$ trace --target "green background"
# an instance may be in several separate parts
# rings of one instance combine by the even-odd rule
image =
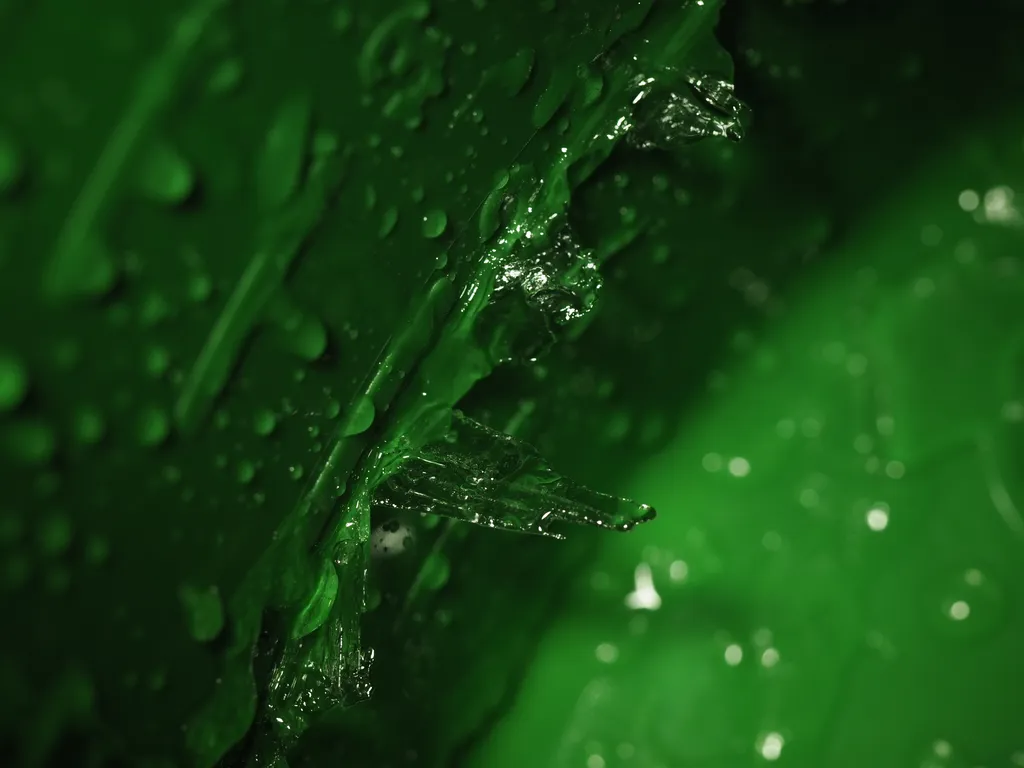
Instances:
[[[567,528],[565,542],[408,518],[409,543],[400,555],[374,555],[363,641],[376,652],[371,700],[326,714],[289,759],[293,765],[638,766],[951,766],[994,768],[1024,765],[1021,556],[1024,539],[1024,202],[1024,80],[1021,3],[732,0],[715,33],[734,61],[737,94],[753,111],[745,136],[644,153],[623,142],[573,194],[568,212],[579,241],[602,256],[605,285],[597,314],[532,367],[500,368],[461,404],[473,416],[533,443],[558,470],[595,488],[654,504],[660,517],[626,535]],[[306,494],[333,444],[368,447],[348,434],[368,375],[430,276],[473,259],[478,208],[504,169],[525,151],[544,182],[563,131],[558,118],[537,128],[535,104],[555,104],[575,72],[639,24],[651,2],[517,2],[355,3],[308,1],[153,3],[0,0],[0,400],[4,636],[0,661],[0,747],[17,765],[199,765],[245,734],[259,701],[245,674],[251,621],[264,607],[247,578]],[[639,38],[712,27],[715,5],[657,3]],[[678,51],[679,65],[722,68],[706,42]],[[328,519],[334,496],[318,491],[310,531]],[[519,92],[509,85],[529,48],[534,68]],[[297,171],[304,152],[325,159],[322,176]],[[208,370],[198,365],[215,328],[223,330]],[[245,742],[225,762],[245,764]]]

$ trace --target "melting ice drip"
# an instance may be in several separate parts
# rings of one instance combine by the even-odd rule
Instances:
[[[656,76],[639,76],[633,85],[636,91],[633,101],[632,130],[627,136],[628,143],[644,149],[668,149],[710,137],[724,137],[738,142],[742,137],[746,107],[734,94],[731,82],[709,74],[692,71],[685,72],[664,68]]]
[[[575,324],[589,314],[595,305],[602,283],[597,263],[590,252],[581,248],[564,218],[559,222],[545,222],[552,234],[521,242],[510,256],[496,263],[495,286],[488,305],[478,320],[478,335],[493,363],[533,361],[551,346],[570,324]]]
[[[472,420],[456,410],[450,428],[444,438],[428,445],[415,455],[407,458],[400,471],[377,489],[376,503],[394,509],[431,513],[494,528],[551,535],[548,528],[554,523],[563,522],[591,525],[624,531],[653,518],[656,512],[649,506],[593,491],[564,477],[551,468],[534,448]]]
[[[352,704],[369,697],[371,690],[368,674],[373,652],[360,647],[360,622],[365,600],[365,565],[367,561],[366,544],[353,538],[341,541],[335,548],[331,556],[323,559],[323,569],[310,598],[294,618],[289,636],[283,640],[278,659],[272,670],[263,707],[263,729],[255,738],[252,764],[261,768],[282,768],[287,766],[286,753],[306,730],[314,718],[333,707]]]

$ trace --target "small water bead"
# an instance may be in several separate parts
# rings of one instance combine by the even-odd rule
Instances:
[[[300,465],[293,465],[289,467],[289,476],[294,480],[300,480],[304,475],[304,468]]]
[[[359,397],[353,405],[351,413],[348,416],[348,420],[343,430],[342,435],[344,437],[354,436],[362,433],[369,429],[373,422],[375,417],[375,407],[373,401],[369,396],[364,395]]]
[[[448,222],[447,215],[443,210],[437,209],[432,209],[425,214],[423,218],[422,229],[423,236],[429,239],[434,239],[439,237],[445,232]]]
[[[312,141],[312,153],[319,158],[324,158],[334,154],[338,151],[340,144],[338,136],[330,131],[318,130],[314,135]]]
[[[254,427],[256,434],[263,436],[268,436],[274,432],[277,424],[277,419],[274,413],[268,409],[261,409],[256,414],[254,418]]]
[[[522,48],[513,57],[500,67],[498,77],[504,87],[507,96],[513,97],[520,93],[529,80],[534,67],[535,53],[532,48]]]
[[[166,143],[160,142],[145,150],[136,169],[136,185],[140,193],[156,202],[168,205],[178,205],[189,197],[195,185],[195,176],[190,165],[175,148]]]
[[[866,522],[869,529],[876,532],[882,531],[888,526],[889,520],[889,511],[884,505],[876,505],[867,511],[866,516]]]
[[[332,12],[331,24],[334,30],[340,33],[344,33],[352,26],[353,18],[352,10],[348,6],[340,5]]]
[[[146,296],[140,309],[140,321],[145,325],[156,325],[168,317],[172,311],[171,305],[163,295],[154,292]]]
[[[704,470],[710,472],[716,472],[721,470],[724,466],[724,459],[720,454],[713,452],[709,452],[703,456],[701,463]]]
[[[170,434],[170,420],[166,410],[156,406],[148,406],[141,411],[138,417],[136,431],[137,437],[142,446],[154,447],[163,443]]]
[[[325,417],[329,419],[336,419],[340,414],[341,407],[339,402],[332,397],[328,402],[324,412]]]
[[[220,592],[216,586],[200,588],[190,585],[183,585],[179,588],[178,596],[184,610],[187,629],[192,638],[200,642],[208,642],[218,638],[224,627],[224,609]]]
[[[217,95],[223,95],[235,89],[241,81],[244,74],[244,66],[241,60],[237,58],[230,58],[221,62],[215,69],[207,82],[207,87],[210,93]]]
[[[87,563],[91,565],[100,565],[108,559],[110,551],[109,543],[103,537],[93,534],[88,537],[84,543],[83,552],[84,558]]]
[[[724,653],[725,662],[730,666],[737,666],[743,661],[743,650],[741,646],[735,643],[734,643],[727,646]]]
[[[192,275],[189,279],[187,289],[187,294],[189,299],[194,302],[199,303],[206,301],[210,296],[212,292],[212,283],[211,278],[207,275],[202,273],[198,273]]]
[[[338,595],[339,580],[338,571],[333,561],[325,557],[320,565],[319,576],[311,592],[306,598],[293,627],[291,635],[294,638],[301,638],[320,628],[328,619]]]
[[[758,741],[757,750],[766,761],[772,762],[778,760],[782,753],[785,744],[785,740],[782,735],[777,732],[770,732],[763,735]]]
[[[728,463],[728,470],[731,475],[738,478],[746,477],[750,472],[751,468],[750,463],[745,457],[732,457]]]
[[[440,552],[433,552],[424,562],[419,577],[421,585],[426,589],[433,591],[439,590],[447,583],[450,576],[450,564],[448,558]]]
[[[276,209],[293,196],[298,187],[310,132],[311,110],[309,99],[303,94],[299,93],[286,101],[279,107],[272,120],[256,161],[255,175],[257,200],[263,211]]]
[[[286,324],[285,329],[288,333],[287,343],[290,350],[304,360],[311,362],[318,360],[326,352],[328,341],[326,327],[317,319],[308,315],[295,315]]]
[[[29,376],[26,367],[15,357],[7,353],[0,352],[0,412],[13,410],[24,400],[29,388]]]
[[[394,230],[397,224],[399,216],[398,208],[390,207],[383,214],[380,227],[378,233],[379,237],[383,239],[389,236]]]
[[[243,461],[239,466],[237,472],[237,478],[240,483],[247,484],[251,482],[255,476],[256,471],[255,467],[251,462]]]
[[[42,554],[49,557],[57,557],[66,552],[72,543],[72,529],[70,520],[67,516],[59,513],[46,516],[40,523],[37,532],[37,543]]]
[[[80,443],[86,445],[93,445],[102,440],[106,430],[105,421],[102,415],[97,409],[87,406],[79,409],[74,415],[72,429],[75,439]]]
[[[971,567],[958,572],[941,584],[939,607],[941,625],[946,632],[952,635],[973,638],[986,635],[999,630],[1004,623],[1006,611],[1005,597],[1001,588],[989,575],[977,568]]]
[[[169,353],[164,347],[158,346],[154,346],[149,349],[146,355],[146,368],[148,373],[154,377],[160,377],[166,372],[170,364],[170,358]]]

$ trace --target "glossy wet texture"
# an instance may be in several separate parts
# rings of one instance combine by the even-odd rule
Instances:
[[[733,1],[712,39],[718,2],[445,0],[357,4],[296,0],[68,4],[64,15],[21,0],[0,0],[0,480],[0,595],[9,626],[0,660],[0,751],[25,764],[284,766],[394,766],[951,766],[994,768],[1024,764],[1024,724],[1019,713],[1024,483],[1024,131],[1020,8],[1011,0],[991,0],[979,14],[945,3]]]

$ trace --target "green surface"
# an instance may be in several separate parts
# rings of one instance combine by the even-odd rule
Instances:
[[[0,753],[24,765],[273,765],[314,766],[748,766],[1022,766],[1021,575],[1024,540],[1024,215],[1013,192],[1024,184],[1022,8],[1007,0],[970,12],[955,3],[732,1],[716,34],[736,63],[737,94],[754,109],[752,121],[727,87],[731,64],[711,38],[717,2],[340,2],[312,0],[0,3],[0,532],[5,633],[0,660]],[[491,529],[543,530],[554,519],[628,526],[648,515],[604,492],[653,503],[658,519],[624,535],[555,524],[564,541]]]

